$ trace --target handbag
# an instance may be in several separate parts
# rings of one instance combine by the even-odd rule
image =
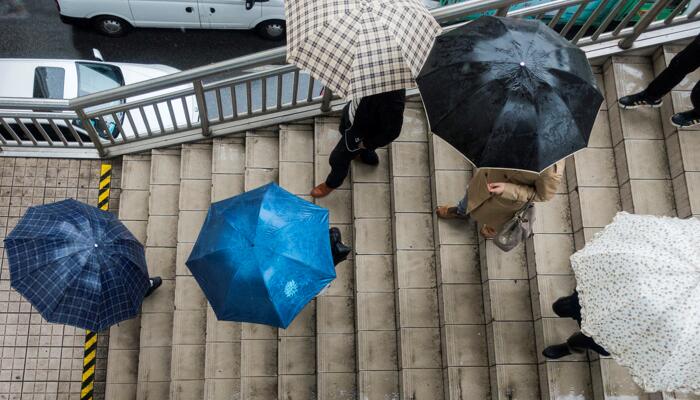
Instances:
[[[518,210],[510,220],[506,222],[494,238],[494,243],[497,247],[505,252],[510,251],[523,241],[532,236],[532,227],[535,217],[535,210],[533,202],[534,194],[522,208]]]

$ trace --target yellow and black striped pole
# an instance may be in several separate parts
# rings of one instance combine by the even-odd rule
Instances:
[[[95,367],[96,363],[97,332],[87,330],[86,335],[84,349],[83,371],[81,389],[81,400],[93,400]],[[98,197],[98,208],[105,211],[109,211],[109,202],[112,166],[104,162],[101,166]]]

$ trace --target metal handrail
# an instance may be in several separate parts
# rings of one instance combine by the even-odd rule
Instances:
[[[310,117],[341,108],[343,102],[327,90],[321,95],[321,84],[294,66],[285,64],[286,47],[280,47],[68,100],[13,98],[0,98],[0,155],[8,154],[8,149],[51,148],[55,154],[57,150],[79,147],[86,150],[85,157],[107,157],[197,140]],[[467,16],[482,13],[519,18],[534,18],[543,20],[579,46],[617,44],[615,51],[620,52],[631,46],[646,32],[688,23],[696,19],[700,6],[687,11],[689,0],[683,0],[663,21],[657,18],[671,0],[640,0],[629,15],[619,15],[628,0],[603,0],[580,26],[577,21],[591,0],[560,0],[515,10],[510,9],[526,0],[468,0],[464,2],[430,10],[435,19],[445,26],[462,24]],[[282,66],[241,75],[240,71],[277,63]],[[636,15],[646,1],[654,1],[654,6],[639,19]],[[567,11],[574,15],[564,24],[560,22]],[[62,135],[60,127],[72,134],[67,138]],[[612,8],[605,17],[603,12],[609,4]],[[619,25],[611,31],[614,22]],[[75,150],[66,153],[75,156]]]

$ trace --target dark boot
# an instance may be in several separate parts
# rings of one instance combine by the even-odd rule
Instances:
[[[654,98],[646,93],[644,92],[638,93],[622,97],[618,101],[619,106],[624,109],[632,109],[640,107],[649,107],[656,108],[661,107],[663,101],[660,99]]]
[[[700,111],[696,110],[687,111],[674,114],[671,118],[671,122],[674,126],[679,127],[689,127],[700,124]]]
[[[375,150],[362,149],[358,157],[361,162],[368,165],[378,165],[379,163],[379,159],[377,154]]]
[[[571,350],[566,342],[561,344],[553,345],[546,348],[542,351],[543,356],[549,359],[558,359],[572,354]]]
[[[342,243],[341,233],[337,227],[332,227],[329,231],[331,246],[331,250],[333,258],[334,266],[345,260],[348,256],[352,249],[348,246]]]
[[[609,356],[610,354],[602,347],[595,342],[592,338],[585,335],[581,332],[578,332],[573,335],[567,339],[567,345],[575,351],[581,352],[587,350],[591,350],[603,356]]]
[[[150,296],[157,288],[161,286],[162,282],[162,281],[161,277],[152,277],[154,278],[149,278],[150,287],[148,289],[144,297],[144,298]]]
[[[572,295],[560,298],[553,303],[552,308],[555,314],[561,317],[566,317],[571,318],[577,321],[580,326],[581,320],[581,315],[580,313],[581,309],[578,297],[578,293],[575,291]]]

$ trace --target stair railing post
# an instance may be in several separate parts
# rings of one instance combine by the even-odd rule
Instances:
[[[81,122],[81,127],[86,131],[99,155],[102,159],[107,155],[102,144],[99,136],[97,132],[91,122],[89,118],[87,117],[83,108],[77,108],[74,110]]]
[[[195,80],[193,83],[195,93],[195,97],[198,109],[201,127],[202,135],[206,137],[210,136],[211,134],[208,115],[202,82],[201,80]]]
[[[322,100],[321,105],[321,111],[325,113],[331,111],[330,103],[332,99],[333,95],[332,91],[327,87],[324,87]]]
[[[635,25],[631,34],[627,37],[621,40],[618,44],[619,47],[623,49],[630,49],[638,37],[646,31],[649,26],[670,1],[671,0],[657,0],[651,9]]]

